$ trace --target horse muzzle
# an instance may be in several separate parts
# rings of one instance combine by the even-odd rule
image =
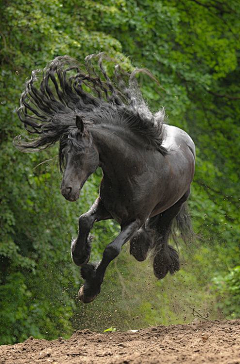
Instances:
[[[73,202],[77,200],[79,198],[80,190],[81,189],[74,189],[71,187],[61,187],[61,192],[63,196],[64,196],[66,200]]]

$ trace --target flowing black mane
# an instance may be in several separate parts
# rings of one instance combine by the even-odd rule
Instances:
[[[164,111],[162,110],[155,114],[151,113],[144,101],[136,79],[136,74],[140,72],[146,73],[152,77],[149,71],[142,69],[137,69],[130,74],[124,71],[110,59],[102,53],[86,57],[84,66],[79,67],[77,61],[67,56],[56,57],[43,71],[34,70],[30,79],[26,84],[26,88],[21,97],[18,115],[28,132],[32,134],[37,134],[37,137],[27,142],[18,140],[17,145],[22,150],[40,150],[52,145],[69,132],[75,125],[76,114],[80,116],[86,124],[107,124],[122,125],[141,137],[147,143],[158,150],[163,154],[167,152],[162,145],[163,137],[163,131]],[[103,60],[114,66],[113,77],[109,76],[103,65]],[[38,76],[42,72],[42,80],[38,82]]]

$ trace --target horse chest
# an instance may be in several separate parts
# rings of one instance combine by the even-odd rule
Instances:
[[[100,196],[106,209],[112,216],[115,220],[119,222],[126,221],[135,217],[138,213],[138,205],[136,200],[131,189],[127,183],[114,183],[110,181],[105,180],[101,182],[100,191]]]
[[[132,175],[132,177],[123,179],[117,179],[113,181],[107,178],[104,178],[101,184],[100,189],[100,196],[106,209],[117,222],[122,223],[126,222],[131,221],[137,218],[144,221],[150,214],[152,210],[155,205],[152,194],[150,193],[151,187],[150,179],[147,180],[140,178],[135,179]]]

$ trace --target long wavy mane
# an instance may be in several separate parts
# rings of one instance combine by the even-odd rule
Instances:
[[[135,75],[141,72],[153,77],[148,70],[138,68],[131,73],[124,72],[122,68],[106,55],[100,54],[87,56],[84,65],[80,66],[76,60],[66,56],[57,57],[43,70],[34,70],[29,81],[27,81],[25,89],[21,96],[18,114],[27,131],[36,136],[29,141],[23,141],[19,138],[15,144],[20,150],[40,150],[51,146],[75,127],[76,114],[80,116],[86,124],[109,124],[122,125],[141,137],[147,143],[158,150],[163,154],[167,152],[162,145],[163,135],[164,109],[155,114],[151,113],[143,98]],[[103,64],[103,60],[115,67],[110,78]]]

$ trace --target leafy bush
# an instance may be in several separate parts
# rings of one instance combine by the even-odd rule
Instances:
[[[235,268],[231,269],[229,273],[225,275],[220,275],[214,278],[213,280],[218,300],[217,303],[219,308],[223,314],[227,318],[240,318],[240,266],[236,266]]]

